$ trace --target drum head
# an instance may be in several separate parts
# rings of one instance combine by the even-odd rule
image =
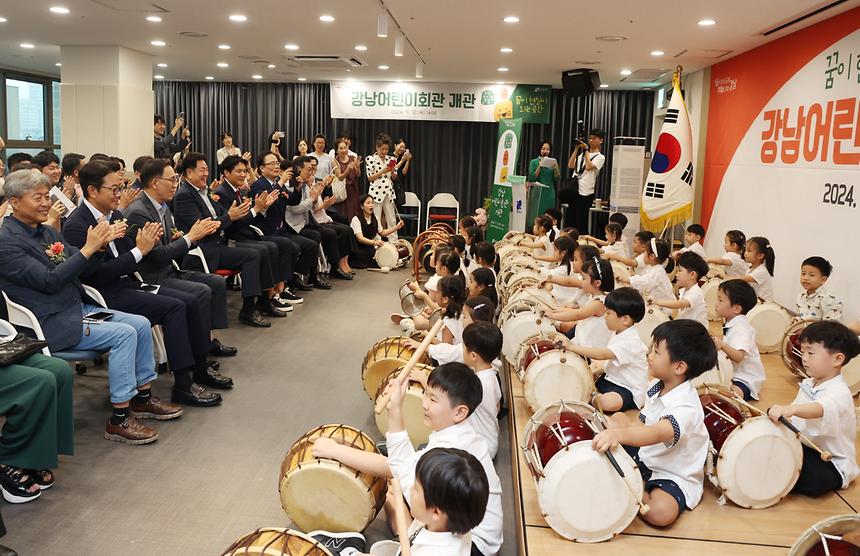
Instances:
[[[376,344],[368,351],[362,364],[362,381],[365,391],[371,400],[374,399],[380,386],[387,376],[395,369],[404,365],[410,358],[415,351],[404,343],[409,338],[395,337],[390,337],[382,340]],[[425,354],[419,361],[426,364],[430,361]]]
[[[331,552],[313,538],[299,531],[281,528],[261,528],[244,536],[235,542],[221,556],[237,556],[242,555],[265,556],[281,556],[285,555],[306,556],[332,556]]]
[[[756,509],[770,507],[786,496],[797,480],[802,463],[802,450],[800,440],[785,427],[774,423],[766,416],[757,416],[745,420],[728,436],[720,451],[716,469],[716,476],[727,498],[741,507]]]
[[[594,388],[594,383],[591,372],[585,360],[576,354],[555,350],[543,353],[540,358],[533,360],[524,374],[523,387],[526,400],[530,408],[534,411],[561,400],[568,400],[582,402],[589,402]]]
[[[840,536],[846,533],[860,529],[860,514],[849,514],[830,517],[815,524],[800,536],[790,549],[788,556],[794,556],[823,555],[827,554],[824,550],[820,533],[836,536]],[[833,556],[854,556],[860,553],[860,548],[853,546],[846,546],[845,542],[828,540],[827,545],[830,552]]]
[[[664,322],[669,320],[668,315],[658,307],[651,306],[646,309],[645,315],[642,320],[634,325],[642,341],[646,347],[650,347],[652,342],[652,333],[655,328]]]
[[[507,318],[502,326],[503,340],[503,347],[502,351],[503,355],[512,366],[517,366],[516,358],[520,349],[522,342],[528,338],[540,332],[549,333],[556,331],[549,320],[540,318],[537,313],[526,310]],[[552,401],[557,401],[558,397]]]
[[[705,372],[691,381],[692,386],[697,389],[705,384],[714,385],[721,385],[727,387],[731,386],[729,379],[733,370],[732,363],[721,349],[717,355],[718,362],[716,367],[710,370]]]
[[[394,268],[397,264],[399,259],[397,249],[393,244],[385,243],[377,248],[374,257],[375,260],[380,267]]]
[[[801,378],[806,378],[806,374],[802,365],[802,356],[798,352],[799,346],[794,343],[798,338],[803,329],[809,324],[807,321],[798,321],[791,325],[786,331],[783,337],[780,350],[783,362],[790,371]]]
[[[847,365],[843,366],[841,373],[853,396],[857,396],[860,391],[860,357],[854,357]]]
[[[765,353],[775,352],[780,349],[785,332],[791,326],[792,318],[784,308],[772,302],[763,302],[750,310],[747,316],[751,326],[756,330],[756,342],[760,352]]]
[[[549,291],[535,286],[519,289],[510,294],[508,298],[508,304],[518,300],[533,301],[539,303],[542,308],[547,309],[557,306],[555,300]]]
[[[704,297],[707,311],[707,317],[709,321],[717,321],[721,319],[716,313],[716,307],[719,284],[724,280],[720,278],[711,278],[701,287],[702,293]]]
[[[414,448],[427,443],[432,430],[424,421],[423,401],[424,389],[419,382],[411,381],[403,402],[403,407],[402,411],[405,429]],[[384,436],[388,431],[388,408],[379,413],[374,412],[375,421],[379,430]],[[377,395],[377,400],[387,384],[397,376],[402,369],[402,367],[392,372],[385,380]],[[415,369],[422,371],[426,376],[433,370],[431,366],[416,363]]]
[[[625,529],[637,515],[638,505],[630,491],[604,455],[592,450],[590,442],[579,442],[554,455],[544,470],[545,476],[538,484],[539,505],[548,525],[558,534],[568,539],[583,542],[598,542],[608,540]],[[623,449],[618,448],[612,451],[634,491],[643,493],[643,481],[634,461]]]
[[[427,307],[426,303],[415,295],[415,292],[411,291],[401,297],[401,309],[407,316],[413,317],[419,314]]]

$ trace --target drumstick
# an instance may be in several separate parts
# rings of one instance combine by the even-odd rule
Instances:
[[[778,421],[782,424],[796,435],[811,448],[819,452],[822,461],[829,461],[832,459],[832,455],[829,451],[821,449],[810,440],[807,436],[802,433],[789,421],[784,416],[780,416]]]
[[[393,382],[394,387],[398,387],[401,382],[407,378],[414,367],[425,352],[432,341],[445,324],[443,319],[439,319],[431,328],[426,336]],[[380,414],[385,410],[391,395],[384,391],[377,400],[374,408],[375,414]]]
[[[523,293],[541,304],[545,307],[551,310],[555,310],[555,307],[552,306],[532,293],[533,292],[524,291]]]
[[[645,504],[640,494],[634,491],[620,465],[609,449],[604,454],[620,477],[636,501],[639,507],[639,514],[644,515],[651,511],[649,506]],[[582,419],[596,435],[599,432],[595,426],[587,419]]]

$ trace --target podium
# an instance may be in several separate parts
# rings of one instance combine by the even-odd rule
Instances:
[[[490,208],[488,212],[488,224],[486,236],[488,242],[495,242],[501,239],[508,231],[526,231],[526,226],[530,224],[527,215],[528,200],[526,195],[525,176],[510,175],[505,183],[495,183],[492,188]]]
[[[551,187],[538,182],[530,182],[526,183],[528,191],[526,225],[531,226],[536,218],[544,213],[552,205],[547,202],[551,199],[547,194]]]

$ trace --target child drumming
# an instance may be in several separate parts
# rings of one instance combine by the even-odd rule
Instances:
[[[463,321],[464,329],[474,322],[493,322],[495,315],[495,306],[486,296],[475,296],[467,299],[463,306]],[[457,344],[440,342],[428,346],[427,352],[430,357],[439,364],[454,362],[464,363],[462,344]],[[422,373],[414,373],[412,379],[420,382],[426,387],[426,376]],[[417,347],[420,343],[409,340],[410,345]],[[499,362],[499,369],[502,363]]]
[[[856,418],[852,395],[841,374],[842,368],[860,352],[860,341],[856,335],[841,323],[834,321],[822,321],[809,324],[802,332],[800,338],[803,366],[810,378],[802,380],[798,394],[791,405],[774,405],[768,411],[768,416],[776,423],[781,416],[789,420],[816,445],[832,454],[832,459],[826,462],[821,459],[819,453],[803,444],[803,462],[799,477],[791,492],[816,497],[832,491],[846,488],[860,473],[856,460],[855,440],[856,436]]]
[[[674,269],[674,261],[669,258],[670,250],[668,242],[662,239],[652,238],[645,246],[644,259],[647,269],[643,274],[631,276],[629,280],[629,285],[640,291],[644,297],[650,297],[654,299],[669,299],[674,297],[674,291],[667,273]],[[664,313],[671,314],[671,310],[663,308]],[[627,281],[622,278],[622,282]]]
[[[494,277],[497,275],[497,269],[495,268],[496,260],[496,254],[494,246],[485,240],[476,244],[470,255],[475,263],[480,267],[489,269],[493,271]]]
[[[499,425],[498,416],[501,405],[502,393],[498,373],[492,362],[499,357],[502,347],[502,333],[496,325],[490,322],[475,322],[464,328],[462,351],[464,362],[475,374],[481,382],[483,395],[480,403],[469,418],[476,433],[485,440],[492,460],[496,457],[499,441]]]
[[[460,259],[460,268],[466,277],[476,268],[476,265],[469,259],[466,240],[463,236],[457,235],[449,236],[448,245],[451,249]]]
[[[605,258],[610,258],[605,255],[613,254],[614,256],[627,258],[627,250],[622,240],[623,229],[621,225],[615,222],[611,222],[606,225],[605,230],[606,241],[589,235],[583,235],[579,238],[595,243],[600,247]]]
[[[543,284],[544,286],[551,285],[551,292],[560,308],[578,308],[587,304],[591,296],[584,288],[585,280],[583,276],[584,261],[599,258],[599,252],[595,246],[575,244],[572,262],[568,273],[563,273],[566,268],[563,258],[562,264],[549,273]],[[565,241],[561,246],[567,246]]]
[[[491,269],[481,267],[473,271],[469,276],[467,281],[468,287],[468,297],[481,296],[486,296],[491,300],[494,306],[498,305],[498,295],[495,282],[496,278]]]
[[[676,263],[679,268],[674,279],[679,288],[679,298],[655,299],[652,304],[660,307],[670,309],[679,309],[676,319],[689,319],[698,321],[708,329],[707,308],[703,294],[698,282],[706,276],[709,270],[708,265],[702,257],[690,250],[679,254]]]
[[[559,227],[562,219],[562,213],[558,208],[550,207],[545,210],[544,214],[549,217],[552,223],[552,230],[555,239],[561,235]]]
[[[704,425],[704,413],[696,390],[690,381],[716,365],[716,351],[706,328],[694,321],[684,319],[662,323],[653,332],[653,344],[648,357],[648,371],[656,379],[648,385],[645,404],[637,419],[629,419],[623,412],[613,415],[608,429],[599,433],[592,441],[593,449],[603,452],[621,445],[634,457],[645,482],[645,494],[642,499],[651,509],[641,518],[653,526],[664,527],[673,524],[683,512],[694,508],[702,498],[704,477],[703,464],[708,452],[709,435]]]
[[[672,258],[677,258],[681,253],[690,252],[695,253],[704,259],[706,257],[704,248],[701,242],[705,234],[705,228],[699,224],[694,223],[687,227],[684,236],[685,247],[672,253]]]
[[[732,363],[733,373],[731,378],[732,390],[748,401],[752,399],[758,400],[760,391],[766,377],[756,342],[756,332],[745,316],[757,303],[755,292],[750,284],[740,279],[725,280],[718,286],[716,312],[719,317],[725,319],[724,337],[714,339],[717,348],[725,353]]]
[[[727,278],[741,278],[749,273],[749,265],[743,258],[745,251],[746,238],[743,232],[739,230],[731,230],[726,233],[724,240],[724,246],[725,252],[722,258],[711,258],[705,260],[710,264],[720,265],[726,267],[725,272]]]
[[[645,245],[650,243],[651,239],[655,237],[652,232],[645,230],[636,233],[633,238],[632,248],[633,247],[634,258],[630,258],[612,253],[606,253],[605,258],[609,260],[614,260],[634,269],[634,275],[641,276],[646,272],[647,268],[645,261]]]
[[[595,382],[595,388],[600,394],[595,396],[596,407],[606,412],[615,412],[641,408],[644,402],[648,378],[648,373],[646,357],[647,349],[633,325],[643,319],[645,312],[645,303],[640,293],[632,288],[626,287],[613,290],[606,296],[604,317],[608,330],[614,333],[605,348],[570,345],[568,349],[582,356],[595,360],[606,361],[604,375]]]
[[[569,327],[559,326],[559,330],[567,335],[576,345],[591,347],[606,348],[613,332],[608,329],[604,318],[605,308],[604,302],[607,294],[614,289],[614,276],[610,262],[597,258],[584,261],[583,270],[585,277],[583,285],[583,291],[590,295],[589,301],[579,309],[561,309],[547,312],[547,317],[563,324],[574,323],[576,327]]]
[[[751,284],[758,298],[767,301],[773,301],[773,276],[775,261],[775,253],[767,238],[758,236],[747,239],[744,255],[745,260],[750,264],[750,271],[740,279]]]
[[[832,266],[830,262],[820,256],[813,256],[804,260],[801,266],[800,283],[804,291],[797,296],[796,311],[801,319],[810,321],[823,320],[832,320],[839,321],[842,317],[842,302],[824,287],[832,271]]]
[[[544,263],[557,262],[552,243],[553,239],[549,235],[552,231],[552,223],[548,216],[542,215],[535,218],[533,229],[534,237],[533,241],[524,239],[518,242],[519,246],[534,250],[533,254],[533,258]]]
[[[551,287],[551,292],[557,306],[563,306],[571,302],[577,297],[581,290],[578,286],[563,285],[559,283],[554,283],[551,279],[555,276],[566,278],[573,278],[575,284],[581,284],[581,276],[575,271],[573,262],[577,245],[570,237],[564,236],[560,236],[554,241],[554,245],[556,252],[560,257],[559,265],[551,269],[541,268],[541,274],[545,276],[544,284],[557,284]]]

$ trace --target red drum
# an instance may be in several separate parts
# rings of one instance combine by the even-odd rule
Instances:
[[[572,411],[565,410],[558,413],[558,421],[549,425],[543,424],[539,425],[536,434],[535,441],[542,465],[546,466],[551,458],[558,452],[574,443],[594,439],[594,434],[583,417]]]
[[[805,556],[860,556],[860,547],[841,540],[828,540],[819,543],[811,549],[805,553]],[[826,550],[824,543],[826,541]]]
[[[700,401],[705,411],[704,422],[710,438],[715,450],[719,453],[724,443],[728,437],[744,420],[743,416],[734,404],[727,401],[708,394],[700,395]],[[736,422],[733,423],[720,414],[724,413]]]
[[[860,547],[841,539],[848,533],[860,530],[860,517],[856,514],[849,514],[830,517],[815,524],[802,534],[800,538],[793,544],[789,552],[789,556],[860,556]]]
[[[544,339],[539,339],[537,340],[529,340],[524,348],[524,352],[519,363],[520,364],[519,368],[523,371],[525,371],[535,358],[540,357],[541,354],[558,348],[555,341]]]

